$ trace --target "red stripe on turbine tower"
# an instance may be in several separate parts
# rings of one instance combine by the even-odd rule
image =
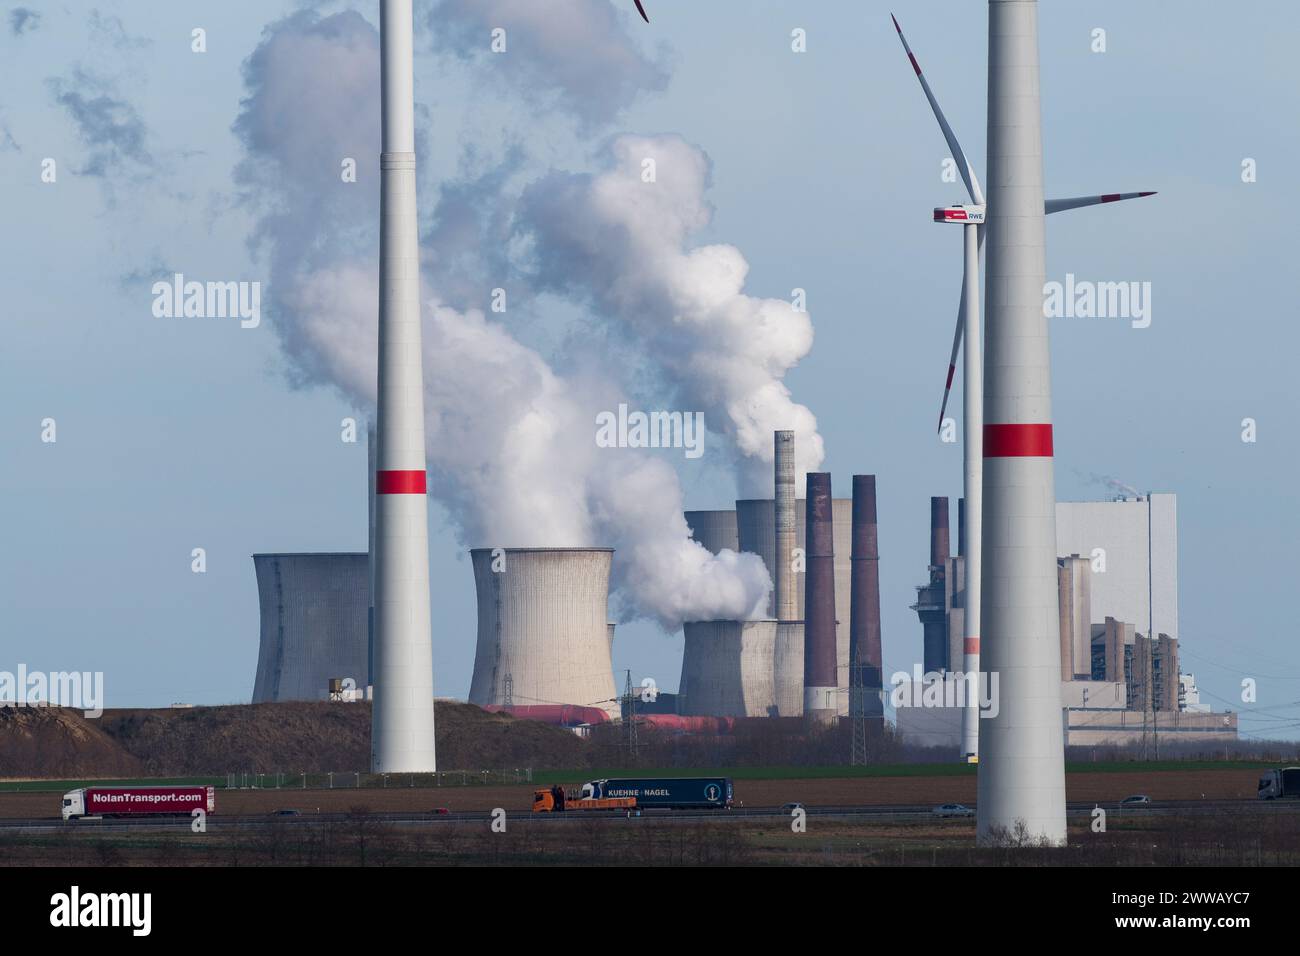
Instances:
[[[969,637],[964,639],[964,654],[974,655],[979,653],[980,649],[980,642],[978,637],[973,638]]]
[[[393,470],[389,471],[377,471],[376,476],[376,493],[381,495],[388,494],[415,494],[422,495],[427,494],[427,485],[426,472],[422,470]]]
[[[984,439],[983,453],[985,458],[1036,457],[1053,457],[1052,424],[985,424],[983,433]]]

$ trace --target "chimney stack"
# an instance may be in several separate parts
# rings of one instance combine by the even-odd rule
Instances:
[[[957,555],[964,558],[966,554],[966,499],[963,497],[958,500],[958,544]]]
[[[775,479],[774,514],[776,540],[774,577],[775,595],[774,602],[777,621],[787,622],[797,620],[796,580],[792,565],[796,533],[796,501],[795,478],[794,432],[789,429],[774,432],[774,457]]]
[[[949,504],[947,497],[931,497],[930,568],[945,569],[950,553]]]
[[[854,475],[853,483],[850,624],[850,716],[883,717],[882,687],[882,663],[876,485],[875,475]]]
[[[836,619],[834,578],[833,513],[830,473],[809,473],[807,477],[806,504],[806,563],[805,596],[804,715],[806,723],[831,724],[838,715],[837,688]]]
[[[913,606],[923,626],[923,668],[926,673],[950,670],[945,600],[946,593],[947,565],[950,547],[948,498],[944,497],[931,497],[930,557],[926,584],[918,587],[918,602]]]

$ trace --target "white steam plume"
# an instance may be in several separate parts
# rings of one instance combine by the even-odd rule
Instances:
[[[670,630],[688,619],[745,619],[761,615],[771,583],[759,557],[726,552],[715,557],[688,536],[677,475],[666,462],[631,449],[599,449],[595,443],[595,415],[625,399],[617,385],[596,374],[557,375],[544,358],[476,310],[461,311],[439,303],[427,285],[424,324],[427,431],[432,495],[445,504],[467,546],[607,546],[616,548],[617,586],[632,613],[653,617]],[[237,174],[249,207],[260,212],[256,241],[270,254],[273,323],[301,381],[333,384],[361,406],[374,404],[377,291],[377,179],[378,51],[374,28],[353,12],[322,19],[302,12],[272,26],[245,66],[248,94],[235,127],[248,153]],[[348,185],[324,156],[370,158],[369,172]],[[438,264],[426,253],[423,278],[436,282]]]
[[[772,494],[773,431],[794,429],[798,476],[820,468],[825,453],[812,411],[793,401],[782,377],[812,348],[813,328],[809,316],[785,300],[756,298],[743,293],[749,263],[735,246],[719,244],[688,247],[689,238],[709,224],[712,210],[705,198],[710,170],[708,158],[700,149],[675,136],[626,136],[618,137],[610,146],[608,168],[594,176],[553,173],[524,191],[517,229],[533,238],[534,280],[540,288],[588,299],[596,316],[616,321],[661,368],[689,407],[704,411],[709,428],[727,434],[742,457],[742,494]],[[653,162],[653,182],[643,175]]]

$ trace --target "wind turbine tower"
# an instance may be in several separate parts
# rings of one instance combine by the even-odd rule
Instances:
[[[934,221],[964,226],[962,293],[940,415],[941,429],[964,332],[964,487],[966,515],[964,674],[990,674],[989,689],[998,691],[994,713],[981,720],[977,694],[968,694],[963,716],[962,755],[980,761],[976,831],[983,842],[1024,824],[1030,836],[1061,844],[1066,838],[1058,640],[1054,486],[1048,326],[1042,310],[1045,275],[1045,214],[1156,194],[1152,192],[1117,193],[1044,201],[1037,40],[1037,0],[989,0],[988,149],[988,201],[895,18],[895,27],[947,143],[972,202],[934,209]],[[980,350],[979,259],[986,232],[989,243],[985,280],[985,353]]]
[[[987,157],[989,185],[987,225],[986,328],[983,409],[983,495],[982,667],[999,678],[997,715],[980,721],[980,770],[978,779],[977,838],[986,842],[1023,824],[1031,838],[1059,845],[1066,841],[1064,766],[1061,709],[1053,451],[1048,324],[1044,315],[1045,229],[1036,0],[989,0]]]
[[[382,123],[379,314],[378,325],[378,460],[375,472],[375,679],[372,733],[372,772],[428,772],[436,770],[435,755],[421,329],[414,136],[412,0],[381,0]]]

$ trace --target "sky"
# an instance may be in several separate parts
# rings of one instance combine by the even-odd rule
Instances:
[[[180,4],[137,1],[97,5],[29,3],[0,8],[0,285],[7,329],[0,355],[0,529],[0,669],[103,671],[109,707],[248,701],[259,644],[253,553],[365,550],[365,444],[340,441],[342,419],[366,414],[365,327],[345,322],[368,301],[375,129],[369,96],[376,2]],[[940,443],[933,430],[960,285],[958,231],[933,228],[931,208],[962,199],[961,185],[940,179],[947,148],[879,3],[650,0],[646,26],[629,2],[561,0],[541,22],[522,0],[416,0],[421,220],[433,341],[472,341],[471,359],[518,378],[501,408],[550,408],[559,418],[623,396],[642,408],[708,408],[704,456],[645,455],[658,507],[725,508],[764,465],[745,450],[744,422],[718,423],[733,393],[703,388],[700,369],[720,369],[811,415],[839,496],[858,472],[878,475],[885,672],[910,669],[921,653],[921,627],[909,607],[927,564],[928,496],[961,494],[961,445]],[[1048,222],[1048,279],[1150,282],[1152,319],[1051,319],[1058,499],[1103,499],[1107,479],[1179,495],[1181,656],[1209,704],[1242,712],[1242,734],[1295,738],[1300,727],[1300,663],[1283,616],[1300,525],[1293,495],[1299,445],[1287,365],[1297,346],[1293,227],[1286,212],[1300,146],[1300,67],[1292,56],[1300,9],[1283,0],[1246,2],[1225,17],[1221,4],[1150,1],[1041,5],[1039,38],[1047,195],[1158,189],[1158,197],[1055,215]],[[469,424],[430,472],[447,490],[429,509],[436,693],[467,694],[476,632],[469,547],[555,513],[519,493],[533,482],[574,511],[555,535],[604,536],[624,557],[615,671],[676,688],[683,638],[670,624],[693,580],[710,581],[736,607],[752,597],[752,568],[705,565],[673,540],[636,552],[654,514],[631,513],[605,458],[590,463],[605,478],[566,498],[567,467],[588,468],[563,439],[503,472],[492,441],[505,419],[484,418],[470,380],[471,404],[447,406]],[[968,156],[984,174],[985,4],[900,0],[892,6]],[[649,265],[583,235],[602,195],[628,141],[675,157],[674,206],[634,211],[623,227],[673,252]],[[152,284],[177,272],[203,280],[261,282],[262,321],[154,316]],[[739,343],[727,321],[757,322],[796,288],[806,290],[809,328],[790,323],[734,369]],[[698,282],[725,304],[664,331],[661,300]],[[660,582],[641,573],[666,552],[681,566]],[[489,290],[504,282],[517,306],[493,315]],[[340,185],[339,155],[358,158],[360,183]],[[490,524],[501,505],[520,506],[507,531]],[[490,53],[492,26],[505,26],[507,52]],[[1258,681],[1257,702],[1241,703],[1242,679]],[[743,291],[717,288],[742,265]],[[192,572],[193,549],[205,549],[206,571]]]

